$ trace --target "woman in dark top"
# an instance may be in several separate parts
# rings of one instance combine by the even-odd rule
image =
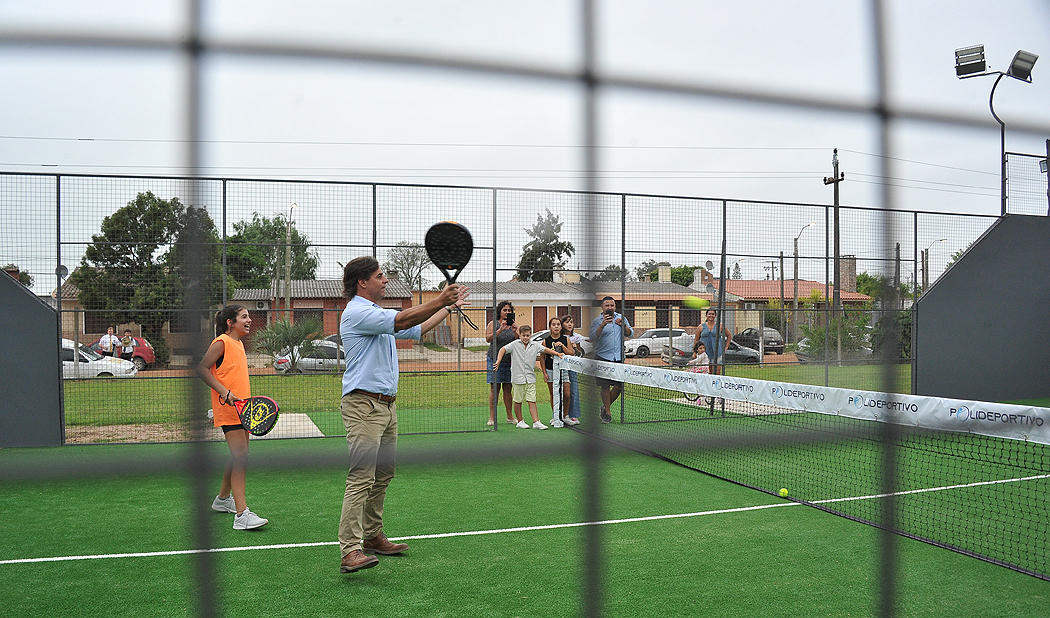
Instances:
[[[498,393],[502,388],[508,423],[516,423],[512,410],[511,360],[510,355],[506,355],[496,371],[492,369],[494,362],[502,348],[511,342],[518,339],[518,328],[514,323],[514,306],[508,301],[501,301],[497,306],[495,314],[498,317],[487,325],[486,334],[486,341],[490,343],[487,353],[487,383],[491,385],[489,402],[490,418],[487,424],[490,426],[494,425],[495,419],[496,404]]]
[[[563,414],[559,415],[554,411],[554,392],[553,383],[555,379],[553,368],[553,356],[549,354],[544,354],[545,378],[549,393],[552,407],[552,423],[557,427],[567,419],[571,400],[571,387],[570,382],[566,381],[561,385],[562,397],[561,409]],[[574,346],[563,331],[561,318],[554,317],[549,320],[549,334],[543,340],[543,347],[570,355],[574,355]]]

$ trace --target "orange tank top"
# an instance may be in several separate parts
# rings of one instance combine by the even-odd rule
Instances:
[[[242,342],[234,339],[223,333],[211,342],[222,341],[224,345],[224,352],[221,363],[218,367],[213,366],[209,369],[219,382],[233,393],[235,397],[243,399],[251,398],[251,394],[246,353]],[[233,425],[240,424],[240,420],[234,405],[226,405],[219,400],[221,394],[212,389],[211,394],[214,426]]]

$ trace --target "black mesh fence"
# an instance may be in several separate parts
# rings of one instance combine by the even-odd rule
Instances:
[[[1048,174],[1046,170],[1047,153],[1036,155],[1007,152],[1007,211],[1012,214],[1035,215],[1050,215],[1050,189],[1048,189]]]
[[[445,278],[428,261],[421,241],[428,227],[441,220],[456,220],[472,231],[475,253],[459,280],[472,288],[472,304],[465,312],[477,328],[458,318],[448,319],[418,343],[403,342],[398,352],[402,372],[411,376],[402,406],[433,410],[404,424],[403,433],[486,430],[486,330],[497,302],[512,301],[517,322],[541,334],[553,318],[571,314],[585,335],[603,296],[612,296],[637,331],[626,347],[628,363],[669,363],[662,357],[669,330],[691,338],[701,329],[708,311],[686,308],[683,298],[693,295],[717,305],[724,286],[719,322],[737,338],[736,345],[763,353],[740,360],[761,365],[836,365],[836,371],[799,373],[800,381],[845,379],[840,367],[875,362],[890,322],[907,325],[912,299],[983,233],[995,217],[839,208],[839,294],[835,295],[835,208],[823,205],[492,188],[260,180],[204,179],[189,203],[189,181],[177,178],[0,174],[5,213],[26,212],[33,225],[4,231],[11,259],[28,266],[36,288],[60,309],[64,339],[86,347],[91,358],[73,355],[65,370],[68,441],[181,440],[180,414],[205,415],[208,410],[181,410],[189,402],[164,396],[195,376],[191,353],[200,338],[214,337],[212,314],[225,303],[246,306],[252,321],[248,358],[260,392],[278,398],[286,415],[279,437],[339,435],[338,385],[345,363],[338,325],[343,307],[342,265],[360,255],[375,255],[391,278],[383,304],[401,310],[433,299]],[[188,310],[184,303],[182,234],[198,222],[207,240],[195,248],[202,256],[207,310]],[[106,366],[93,353],[105,354],[109,328],[117,339],[131,337],[130,365]],[[98,389],[151,402],[131,410],[99,403]],[[894,359],[911,360],[909,336],[895,336]],[[463,386],[450,391],[432,386],[451,375]],[[760,325],[781,341],[770,346],[755,334]],[[601,249],[590,254],[580,250],[595,236]],[[63,265],[69,274],[59,279],[53,273]]]

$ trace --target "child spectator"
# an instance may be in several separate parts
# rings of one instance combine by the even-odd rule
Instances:
[[[552,427],[563,427],[568,421],[568,411],[571,404],[571,386],[568,380],[561,384],[558,395],[561,399],[560,411],[556,409],[555,400],[554,383],[561,381],[554,375],[553,358],[552,354],[545,354],[544,365],[545,380],[548,387],[552,409]],[[573,345],[563,331],[562,319],[558,317],[552,317],[549,321],[549,335],[543,339],[543,348],[573,355],[574,351]]]
[[[500,350],[493,364],[494,369],[498,367],[505,354],[510,354],[511,362],[511,374],[514,409],[518,428],[528,429],[529,425],[522,418],[522,403],[527,402],[533,422],[531,428],[544,430],[549,428],[539,421],[536,400],[536,386],[535,367],[538,356],[541,352],[560,356],[564,354],[546,348],[539,342],[531,342],[532,327],[523,324],[519,329],[519,339],[508,344]]]
[[[693,357],[688,363],[691,367],[690,371],[697,373],[710,373],[709,363],[709,359],[706,353],[706,347],[703,341],[697,338],[693,350]]]

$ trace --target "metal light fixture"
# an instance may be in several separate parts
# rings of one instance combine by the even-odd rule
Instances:
[[[1037,55],[1020,49],[1015,55],[1007,72],[1007,75],[1023,81],[1031,82],[1031,71],[1039,56]]]
[[[995,90],[1003,76],[1009,76],[1027,83],[1031,83],[1031,72],[1037,59],[1038,55],[1020,49],[1015,55],[1006,73],[999,71],[990,71],[986,63],[983,44],[970,47],[962,48],[955,50],[957,76],[961,79],[994,74],[998,76],[991,90],[989,101],[989,107],[993,117],[1000,124],[1001,142],[1001,215],[1005,217],[1007,209],[1006,175],[1005,124],[995,112],[993,103]]]
[[[955,50],[957,76],[961,78],[967,76],[978,73],[983,74],[987,69],[983,44]]]

